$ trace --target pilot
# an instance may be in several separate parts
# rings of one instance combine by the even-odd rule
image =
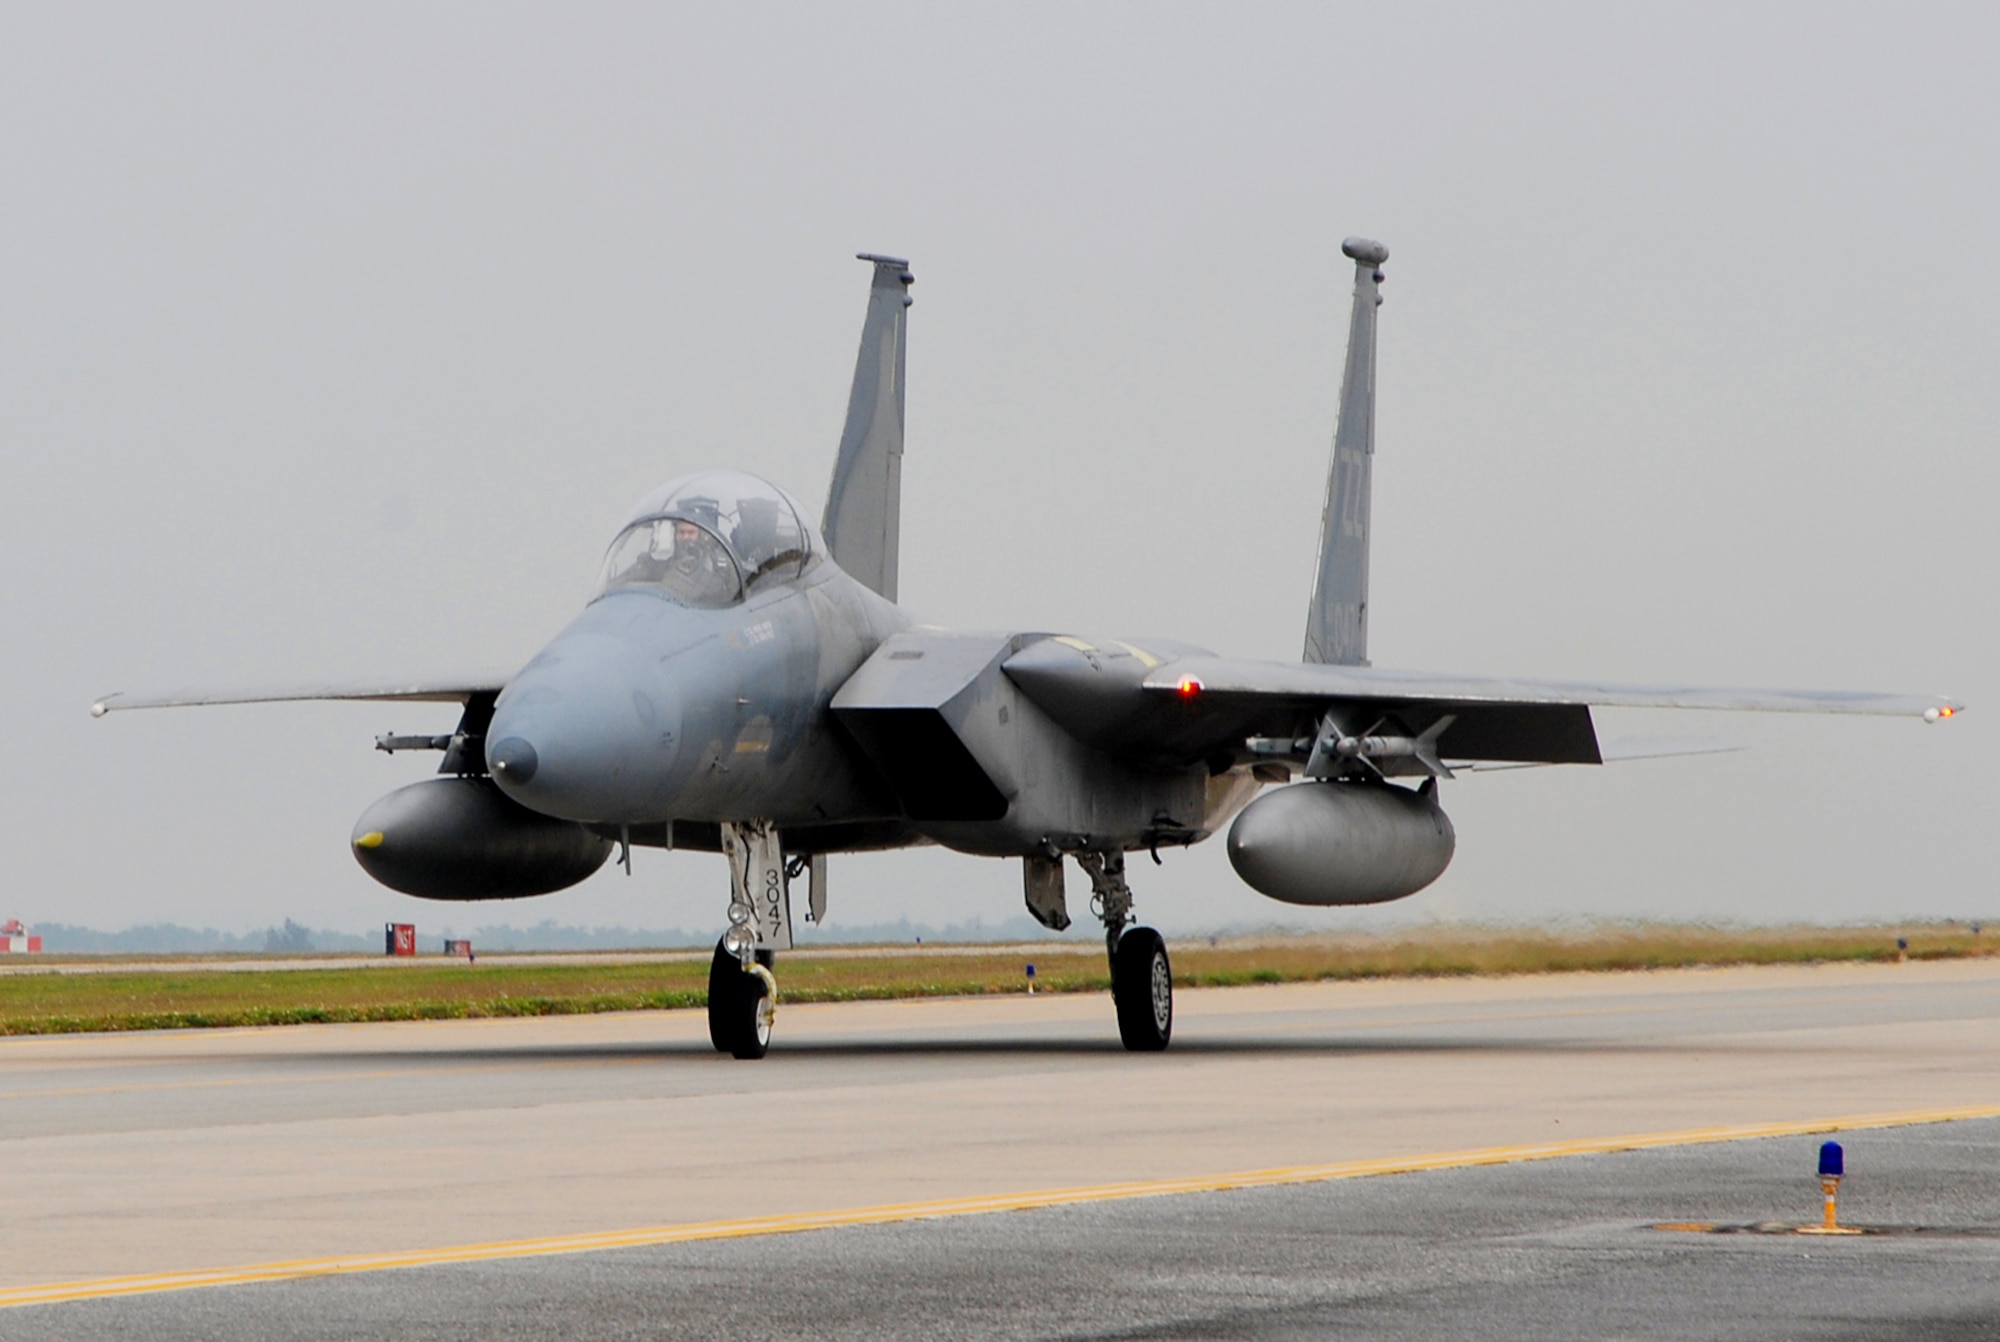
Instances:
[[[737,582],[732,562],[715,537],[696,523],[676,518],[673,522],[673,554],[660,581],[669,591],[696,606],[724,605],[736,595]]]

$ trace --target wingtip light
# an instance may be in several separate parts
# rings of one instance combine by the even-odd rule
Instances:
[[[1184,699],[1190,699],[1196,697],[1203,691],[1204,687],[1201,681],[1193,677],[1183,677],[1178,684],[1177,693]]]
[[[109,712],[109,703],[104,700],[99,700],[90,705],[90,715],[94,718],[101,718]]]
[[[1953,717],[1958,712],[1956,705],[1946,704],[1940,706],[1932,707],[1925,710],[1923,717],[1926,722],[1933,723]]]

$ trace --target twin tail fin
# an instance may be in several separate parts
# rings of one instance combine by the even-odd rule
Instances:
[[[914,278],[903,259],[861,253],[858,259],[873,263],[874,270],[848,409],[822,523],[822,533],[834,561],[852,577],[890,601],[897,600],[901,470],[904,442],[906,312],[912,301],[907,291]]]
[[[1370,504],[1374,427],[1377,310],[1388,251],[1381,243],[1361,238],[1347,238],[1341,251],[1355,262],[1355,287],[1333,455],[1325,497],[1316,581],[1308,614],[1303,660],[1307,663],[1366,666]]]

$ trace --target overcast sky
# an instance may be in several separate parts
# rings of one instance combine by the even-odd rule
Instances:
[[[354,817],[434,762],[370,749],[379,730],[449,731],[452,707],[289,705],[86,716],[100,693],[519,664],[574,614],[623,510],[660,481],[710,465],[764,473],[819,507],[838,436],[869,275],[855,251],[913,259],[902,587],[906,604],[938,623],[1188,639],[1232,655],[1299,656],[1352,278],[1338,240],[1367,233],[1391,247],[1381,329],[1371,650],[1377,665],[1482,673],[1953,693],[1974,705],[1958,722],[1602,714],[1600,733],[1723,736],[1754,748],[1729,756],[1477,776],[1446,786],[1460,855],[1432,890],[1341,923],[1610,915],[1790,920],[1994,915],[2000,481],[1995,332],[2000,303],[2000,12],[1989,6],[775,5],[61,5],[0,2],[0,611],[5,625],[2,915],[112,927],[159,919],[245,930],[283,919],[360,930],[384,921],[719,925],[727,881],[718,859],[649,853],[566,894],[470,909],[414,902],[372,884],[345,851]],[[1016,864],[923,852],[833,861],[833,920],[1008,918],[1021,908]],[[1137,871],[1141,914],[1171,928],[1331,919],[1267,902],[1235,880],[1218,842]]]

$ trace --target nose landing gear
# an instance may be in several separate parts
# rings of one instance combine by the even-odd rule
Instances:
[[[775,1015],[777,992],[772,968],[777,950],[792,947],[787,871],[778,832],[769,820],[721,825],[722,849],[731,866],[730,926],[716,948],[709,975],[708,1020],[713,1047],[738,1059],[761,1059],[767,1054]]]
[[[1171,1039],[1173,1012],[1171,965],[1163,938],[1153,928],[1131,925],[1132,894],[1124,876],[1124,853],[1079,852],[1076,859],[1093,883],[1092,909],[1105,924],[1114,1000],[1121,1040],[1130,1052],[1164,1051]]]

